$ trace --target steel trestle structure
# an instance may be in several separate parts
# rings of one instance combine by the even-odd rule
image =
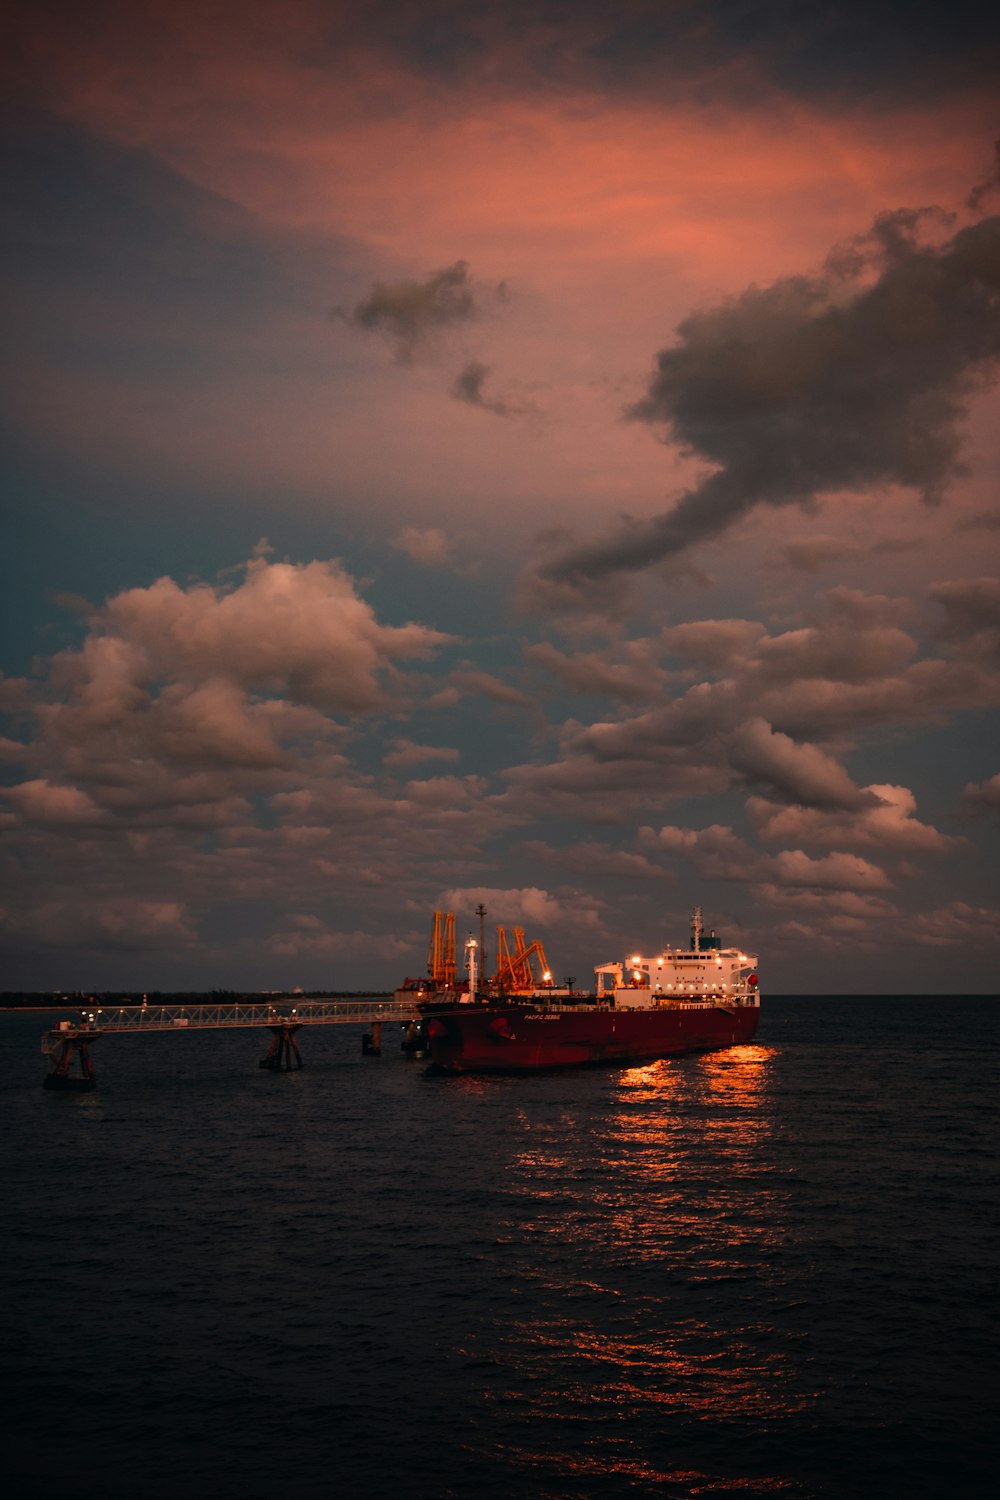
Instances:
[[[405,1028],[415,1019],[413,1003],[372,997],[351,1000],[258,1002],[236,1002],[229,1004],[112,1006],[83,1008],[77,1021],[65,1021],[42,1036],[41,1052],[52,1060],[52,1071],[43,1079],[43,1087],[60,1090],[92,1090],[96,1085],[88,1047],[109,1033],[173,1033],[205,1029],[267,1028],[272,1036],[270,1050],[259,1066],[277,1072],[301,1068],[302,1061],[294,1036],[300,1029],[313,1025],[370,1024],[373,1032],[363,1050],[370,1055],[378,1055],[382,1022],[396,1022]],[[77,1073],[71,1069],[74,1059],[79,1065]]]

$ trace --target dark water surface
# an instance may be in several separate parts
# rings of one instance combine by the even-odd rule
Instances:
[[[997,1191],[995,1115],[1000,1004],[987,999],[769,1000],[755,1045],[643,1067],[495,1079],[439,1079],[398,1051],[399,1030],[386,1027],[382,1059],[361,1057],[359,1027],[318,1028],[304,1035],[305,1071],[277,1077],[256,1068],[264,1042],[250,1031],[107,1037],[94,1050],[100,1090],[76,1097],[42,1092],[41,1015],[0,1015],[4,1166],[5,1474],[18,1497],[420,1497],[597,1496],[980,1497],[996,1493],[995,1434],[989,1376],[996,1373]]]

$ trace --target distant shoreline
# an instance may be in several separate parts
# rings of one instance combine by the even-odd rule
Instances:
[[[234,993],[223,998],[198,992],[145,992],[149,1007],[188,1005],[225,1007],[235,1004],[260,1004],[271,1002],[281,1005],[359,999],[390,1000],[394,992],[358,991],[316,992],[292,994],[268,991]],[[27,995],[22,999],[0,994],[0,1013],[39,1012],[97,1006],[141,1006],[142,998],[133,993],[95,994],[77,992],[61,997]],[[846,1001],[1000,999],[994,992],[929,992],[918,994],[894,992],[855,994],[829,993],[768,993],[763,996],[764,1007],[770,1001],[800,1000],[809,1001]]]

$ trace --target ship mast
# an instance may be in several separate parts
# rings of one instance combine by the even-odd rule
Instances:
[[[691,925],[692,941],[692,947],[695,952],[700,952],[700,941],[703,930],[702,919],[702,910],[699,904],[694,909]]]

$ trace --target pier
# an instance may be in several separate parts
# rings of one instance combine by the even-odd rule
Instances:
[[[173,1033],[207,1029],[263,1028],[271,1033],[270,1047],[258,1066],[273,1072],[295,1071],[303,1065],[295,1034],[305,1027],[320,1025],[367,1024],[371,1029],[363,1038],[362,1050],[367,1055],[380,1056],[382,1024],[392,1021],[408,1029],[416,1020],[413,1002],[371,997],[367,999],[285,1002],[238,1002],[223,1004],[105,1006],[82,1009],[79,1020],[63,1021],[42,1035],[41,1052],[52,1061],[52,1068],[43,1080],[43,1088],[83,1092],[97,1087],[90,1051],[91,1046],[103,1037],[115,1033]]]

